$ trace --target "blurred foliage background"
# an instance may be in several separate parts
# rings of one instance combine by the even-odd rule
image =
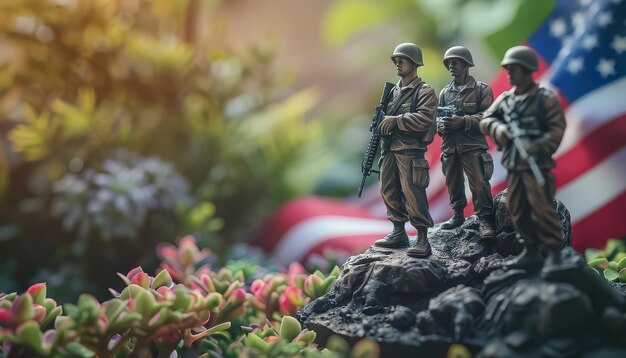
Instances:
[[[34,282],[47,281],[49,294],[62,302],[72,301],[84,291],[103,297],[116,280],[114,272],[125,272],[139,264],[148,270],[156,268],[155,245],[192,233],[225,258],[234,243],[246,242],[266,217],[286,200],[309,193],[340,196],[353,194],[360,178],[358,166],[368,135],[369,118],[384,81],[395,81],[389,55],[397,43],[411,41],[423,47],[425,63],[419,74],[438,90],[450,80],[440,60],[447,47],[461,43],[471,48],[478,64],[472,73],[486,81],[497,69],[496,60],[481,44],[481,38],[505,25],[522,1],[412,0],[385,1],[352,0],[293,2],[286,0],[1,0],[0,11],[0,291],[21,291]],[[486,12],[503,23],[478,21]]]

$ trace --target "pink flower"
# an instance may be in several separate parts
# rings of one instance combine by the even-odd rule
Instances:
[[[235,290],[231,293],[228,300],[234,303],[240,303],[245,301],[247,297],[247,295],[244,289],[240,288]]]
[[[252,283],[250,287],[250,291],[254,294],[255,297],[261,300],[265,300],[265,299],[267,295],[264,291],[265,287],[267,286],[265,282],[261,279],[257,279]]]
[[[133,284],[140,286],[146,289],[150,287],[151,282],[153,279],[147,274],[143,272],[140,272],[135,275],[132,278],[130,283]]]
[[[279,310],[282,314],[287,315],[294,315],[299,308],[303,307],[304,303],[303,295],[302,290],[293,286],[288,286],[281,294],[279,298]]]

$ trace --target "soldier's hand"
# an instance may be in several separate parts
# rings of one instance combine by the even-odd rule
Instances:
[[[462,117],[456,116],[451,116],[447,122],[449,123],[450,131],[454,131],[461,128],[464,124],[464,120]]]
[[[537,144],[533,142],[526,138],[522,138],[520,139],[524,148],[530,155],[534,155],[537,153],[538,149],[538,148]]]
[[[494,134],[494,138],[497,143],[503,146],[508,144],[510,137],[509,133],[505,125],[499,125],[496,129]]]
[[[382,136],[386,136],[391,135],[393,131],[397,128],[398,123],[397,125],[398,117],[396,116],[385,116],[385,117],[381,123],[379,129],[380,133]]]
[[[437,120],[437,129],[439,134],[442,135],[448,134],[450,132],[450,128],[449,121],[450,117],[442,117]]]

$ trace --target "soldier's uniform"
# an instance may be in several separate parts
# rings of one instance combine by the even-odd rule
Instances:
[[[484,118],[480,123],[480,127],[483,132],[494,137],[498,126],[506,125],[502,103],[506,102],[512,109],[525,136],[536,148],[534,157],[546,181],[544,187],[538,184],[526,161],[522,159],[511,141],[503,148],[502,164],[508,171],[508,192],[507,205],[514,225],[519,234],[532,245],[542,244],[550,249],[558,249],[564,245],[564,240],[560,232],[560,221],[553,205],[555,190],[555,179],[551,171],[555,164],[552,157],[562,139],[565,127],[565,120],[562,108],[556,96],[551,90],[536,85],[523,95],[516,95],[512,89],[499,96],[492,106],[484,112]]]
[[[489,181],[493,172],[493,159],[487,151],[488,147],[484,135],[480,130],[479,125],[484,110],[490,107],[493,101],[493,92],[487,84],[475,80],[472,76],[468,76],[468,82],[460,88],[456,86],[453,81],[442,89],[439,99],[439,106],[454,106],[464,122],[464,126],[450,133],[440,133],[443,139],[441,150],[442,169],[446,179],[446,183],[450,197],[450,204],[455,213],[461,213],[467,204],[465,193],[463,171],[467,176],[475,212],[480,217],[489,220],[492,212],[493,202]]]
[[[419,228],[433,227],[433,221],[428,209],[428,201],[426,195],[426,189],[429,183],[429,164],[424,155],[428,145],[433,139],[436,129],[435,123],[437,100],[434,89],[418,77],[405,87],[401,87],[401,81],[397,84],[392,93],[392,98],[388,106],[388,115],[402,116],[398,123],[398,130],[389,137],[383,137],[383,144],[380,163],[380,184],[382,197],[387,209],[387,216],[390,221],[403,223],[409,220],[414,227]]]

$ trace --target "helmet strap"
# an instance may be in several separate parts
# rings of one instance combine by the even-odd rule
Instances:
[[[417,65],[418,64],[415,64],[407,70],[399,73],[398,76],[403,77],[404,77],[416,71]]]

